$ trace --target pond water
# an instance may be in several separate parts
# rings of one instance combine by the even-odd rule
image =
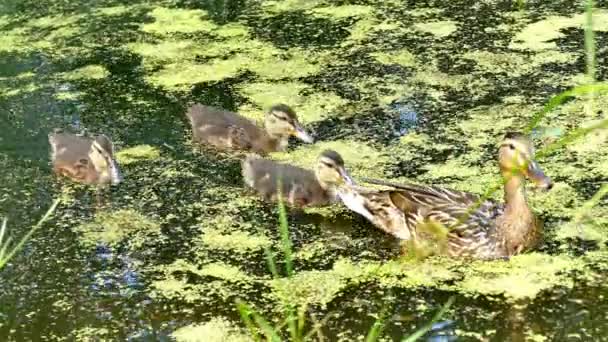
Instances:
[[[261,201],[243,186],[238,158],[227,154],[201,153],[192,143],[185,111],[189,101],[220,106],[258,120],[273,102],[290,103],[317,141],[310,146],[293,141],[288,152],[272,154],[272,158],[311,168],[320,151],[330,147],[341,153],[352,176],[432,183],[482,194],[497,180],[496,148],[506,130],[523,130],[551,96],[585,82],[584,1],[524,1],[521,10],[517,1],[293,0],[280,1],[212,0],[105,1],[7,0],[0,7],[0,216],[8,218],[11,236],[22,237],[58,196],[62,201],[55,214],[0,273],[0,341],[113,340],[243,341],[251,339],[234,302],[244,300],[275,325],[283,323],[285,302],[303,307],[306,329],[322,324],[311,340],[363,341],[378,317],[385,317],[381,340],[400,340],[428,323],[450,297],[455,301],[423,339],[430,341],[546,341],[607,340],[608,286],[608,201],[604,198],[582,213],[580,209],[608,180],[608,141],[592,133],[542,157],[539,162],[556,183],[550,193],[529,193],[533,210],[545,221],[545,239],[539,250],[504,261],[470,262],[434,257],[423,260],[401,258],[398,242],[341,206],[288,211],[289,236],[293,244],[295,276],[274,279],[266,264],[264,248],[276,251],[279,268],[283,268],[277,206]],[[47,135],[55,126],[106,134],[114,140],[126,182],[106,192],[107,204],[98,207],[93,189],[57,179],[51,175]],[[574,97],[543,118],[533,132],[538,151],[575,129],[605,118],[608,99],[598,95],[590,106],[587,97]],[[608,3],[599,0],[594,14],[597,55],[596,79],[606,80],[608,72]]]

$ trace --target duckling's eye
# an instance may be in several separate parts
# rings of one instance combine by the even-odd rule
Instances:
[[[326,167],[330,168],[334,168],[334,165],[323,161],[321,163],[325,165]]]
[[[512,144],[508,144],[509,149],[514,150],[515,150],[515,146]]]
[[[280,116],[275,115],[276,118],[282,121],[288,121],[288,119],[286,117]]]

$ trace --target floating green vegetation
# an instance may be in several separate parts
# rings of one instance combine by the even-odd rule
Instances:
[[[202,45],[196,42],[187,40],[170,40],[161,42],[157,44],[143,43],[136,43],[128,45],[131,50],[144,56],[146,65],[151,67],[163,65],[163,68],[146,77],[151,83],[171,89],[181,89],[188,88],[194,84],[203,82],[216,81],[235,76],[240,72],[249,70],[259,75],[262,79],[275,80],[304,77],[318,72],[327,58],[325,54],[319,52],[313,53],[300,49],[295,48],[285,51],[279,50],[270,44],[254,40],[242,41],[243,36],[223,41]],[[207,57],[218,57],[209,60],[202,65],[194,60],[202,56]]]
[[[172,333],[172,337],[178,342],[247,342],[251,341],[251,337],[245,335],[243,331],[228,321],[222,318],[216,317],[205,323],[186,326],[178,329]]]
[[[288,11],[298,11],[310,9],[314,8],[321,4],[325,4],[325,0],[286,0],[284,1],[280,0],[278,1],[263,1],[261,4],[263,9],[267,11],[275,14]]]
[[[567,64],[571,63],[576,60],[574,54],[558,51],[548,50],[550,51],[543,51],[529,55],[525,55],[518,53],[495,53],[487,51],[470,51],[463,54],[463,58],[474,60],[478,68],[485,72],[494,73],[506,73],[510,76],[515,77],[521,76],[535,71],[544,65],[552,63]]]
[[[312,15],[318,17],[339,19],[353,17],[364,17],[372,15],[375,11],[373,7],[369,6],[359,5],[342,5],[340,6],[316,7],[309,10]]]
[[[96,12],[102,15],[109,16],[119,16],[127,14],[131,12],[135,9],[139,7],[140,6],[135,5],[131,6],[117,5],[119,6],[105,7],[101,7],[95,8],[95,12]]]
[[[346,167],[355,177],[378,177],[382,175],[383,169],[388,163],[390,159],[389,156],[383,153],[363,142],[351,140],[339,140],[337,141],[326,141],[318,142],[313,145],[304,145],[288,153],[274,153],[273,158],[277,160],[300,166],[309,169],[313,169],[317,162],[319,155],[326,149],[332,149],[340,153],[345,161]]]
[[[97,214],[92,222],[84,223],[73,230],[82,234],[80,239],[81,243],[87,246],[92,246],[101,243],[114,247],[124,243],[135,249],[139,248],[151,239],[153,235],[157,240],[162,236],[159,224],[153,221],[141,214],[133,210],[127,209],[121,209],[116,211],[104,212]]]
[[[260,108],[267,109],[277,103],[284,103],[289,105],[294,108],[302,122],[312,122],[317,121],[335,112],[340,106],[346,104],[345,100],[334,94],[315,91],[309,86],[299,82],[279,82],[275,83],[251,83],[247,84],[241,88],[240,92]],[[263,115],[262,111],[256,110],[253,112],[251,108],[244,107],[242,112],[246,115],[258,120],[262,119]]]
[[[201,303],[201,301],[211,301],[216,296],[223,298],[228,298],[235,295],[235,288],[241,285],[249,286],[256,279],[249,276],[239,268],[222,263],[214,263],[200,266],[193,264],[186,260],[182,259],[178,259],[171,264],[154,266],[155,271],[164,274],[164,278],[155,281],[151,284],[154,296],[161,296],[171,299],[180,299],[192,303]],[[185,273],[195,275],[199,277],[204,277],[205,281],[192,283],[186,278],[178,275]]]
[[[76,340],[84,341],[98,339],[104,337],[111,338],[112,335],[109,329],[105,328],[101,328],[86,326],[76,330],[72,332],[72,334]]]
[[[585,23],[585,13],[570,17],[556,16],[551,16],[528,25],[514,37],[509,48],[536,50],[554,49],[558,48],[555,41],[559,38],[564,36],[561,30],[571,27],[577,27],[582,28]],[[593,14],[594,31],[608,31],[608,10],[602,9],[596,9]]]
[[[409,82],[404,82],[402,78],[394,75],[388,75],[385,77],[364,77],[355,79],[353,85],[366,97],[379,102],[380,104],[387,105],[395,101],[396,100],[404,97],[404,95],[410,94],[415,90],[415,86]]]
[[[193,10],[173,8],[156,7],[149,13],[155,20],[151,23],[143,25],[142,30],[145,32],[160,34],[183,33],[191,33],[203,31],[209,32],[217,27],[213,22],[206,20],[207,16],[207,11],[199,10]]]
[[[381,20],[371,16],[369,17],[365,17],[359,20],[348,28],[350,35],[342,44],[342,46],[347,46],[356,45],[369,38],[372,34],[384,31],[393,33],[394,32],[401,32],[406,30],[402,23],[389,20]]]
[[[457,27],[456,22],[448,20],[443,21],[434,21],[421,23],[417,23],[413,26],[417,29],[424,32],[430,33],[439,38],[445,37],[456,31]]]
[[[334,299],[338,293],[348,285],[347,279],[339,274],[334,272],[322,271],[304,271],[296,273],[292,278],[281,278],[271,280],[271,285],[273,289],[273,293],[281,303],[286,303],[295,304],[299,307],[305,307],[310,304],[317,304],[323,307]]]
[[[377,52],[369,54],[381,63],[386,64],[397,64],[406,67],[414,67],[417,63],[416,56],[406,49],[399,50],[383,53]]]
[[[158,159],[160,156],[160,152],[158,148],[148,145],[139,145],[129,148],[123,149],[116,153],[116,158],[118,162],[122,165],[126,165],[139,162],[141,161]]]
[[[223,54],[225,49],[218,43],[208,44],[204,48],[193,40],[181,39],[170,40],[168,39],[155,44],[144,42],[130,43],[126,45],[130,50],[144,57],[144,64],[159,64],[171,61],[182,61],[194,59],[196,55],[211,56],[217,56]],[[221,47],[217,49],[214,47]]]
[[[531,253],[512,257],[509,262],[499,261],[476,261],[466,268],[466,277],[456,285],[459,291],[473,294],[504,295],[511,299],[528,298],[533,298],[543,290],[559,286],[570,287],[574,286],[572,278],[567,274],[574,270],[582,270],[584,266],[584,261],[564,255],[551,256],[538,253]]]
[[[109,73],[105,67],[98,65],[88,65],[83,67],[67,72],[62,73],[61,75],[64,79],[69,80],[99,79],[107,77]]]
[[[0,97],[8,97],[15,96],[26,93],[31,93],[37,91],[41,86],[40,82],[34,81],[34,74],[30,72],[25,72],[12,77],[0,77]]]
[[[207,228],[200,239],[201,243],[205,245],[208,248],[215,250],[228,250],[237,253],[246,253],[259,251],[272,245],[272,241],[270,239],[262,235],[254,235],[246,232],[238,231],[227,233],[217,229],[211,229]],[[224,220],[224,224],[228,224],[234,220],[227,216],[221,216],[216,222],[218,223]]]
[[[450,88],[458,90],[461,90],[467,87],[474,87],[482,91],[487,87],[485,83],[486,81],[482,79],[478,79],[469,74],[467,75],[462,74],[452,75],[441,72],[436,65],[426,65],[417,70],[413,78],[413,81],[425,84],[431,86],[436,86]],[[478,83],[474,86],[471,84]]]
[[[152,75],[146,78],[150,83],[170,89],[188,89],[193,85],[198,83],[218,81],[235,76],[241,69],[240,60],[236,58],[225,60],[215,60],[208,64],[198,64],[190,62],[167,64],[164,69]]]
[[[240,269],[241,268],[220,262],[219,262],[208,264],[203,266],[198,273],[203,276],[208,276],[223,279],[232,282],[245,281],[252,278]]]

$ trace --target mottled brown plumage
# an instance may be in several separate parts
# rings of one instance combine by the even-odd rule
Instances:
[[[122,179],[119,168],[114,158],[113,144],[107,136],[103,135],[99,135],[91,137],[67,133],[60,130],[56,130],[49,134],[49,142],[51,146],[51,162],[55,173],[69,178],[74,181],[86,184],[95,184],[99,185],[118,184]]]
[[[392,190],[372,191],[364,191],[356,188],[344,189],[339,194],[347,206],[366,217],[378,227],[398,237],[420,242],[430,238],[427,227],[444,229],[447,235],[447,244],[442,252],[450,256],[464,256],[483,259],[506,257],[534,248],[541,238],[542,226],[527,205],[524,186],[526,176],[542,187],[548,189],[552,183],[533,159],[534,152],[530,141],[521,133],[508,133],[499,149],[499,164],[505,183],[505,203],[498,203],[488,200],[482,201],[478,195],[439,187],[410,184],[403,184],[372,180],[366,182],[390,187]],[[386,219],[386,208],[392,208],[392,218],[403,219],[403,225],[395,224]],[[398,209],[399,213],[395,213],[394,208]]]
[[[344,180],[350,182],[350,178],[344,169],[343,161],[339,154],[333,151],[324,151],[320,157],[315,171],[305,169],[298,167],[277,162],[252,155],[248,155],[242,164],[242,172],[245,183],[261,195],[267,200],[276,201],[279,188],[285,202],[292,206],[298,207],[327,205],[335,200],[335,194],[327,184],[328,181]]]
[[[275,105],[266,113],[264,127],[263,129],[250,120],[236,113],[213,107],[194,103],[188,110],[186,114],[192,125],[194,141],[203,145],[207,145],[219,150],[247,151],[263,155],[272,152],[281,151],[286,148],[289,136],[294,136],[307,143],[312,143],[313,139],[306,133],[299,123],[296,113],[288,106],[283,104]]]

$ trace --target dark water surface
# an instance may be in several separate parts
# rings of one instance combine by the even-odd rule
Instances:
[[[522,129],[550,97],[584,81],[585,61],[581,3],[568,1],[527,1],[523,12],[512,1],[169,1],[5,1],[0,8],[0,214],[9,218],[10,235],[22,237],[58,196],[63,200],[54,216],[0,273],[0,340],[176,340],[187,341],[249,340],[234,303],[241,298],[278,325],[282,322],[281,298],[306,306],[307,328],[316,320],[325,322],[313,339],[362,341],[380,314],[387,311],[383,340],[399,340],[427,323],[452,295],[456,300],[433,331],[425,336],[426,340],[569,341],[607,340],[608,203],[604,198],[576,225],[571,224],[578,208],[608,181],[607,141],[580,141],[539,161],[557,184],[551,194],[531,194],[533,207],[546,222],[546,240],[538,252],[506,262],[472,263],[433,258],[425,261],[399,261],[398,243],[343,207],[289,212],[289,222],[295,257],[295,279],[273,280],[265,262],[264,247],[280,250],[276,207],[259,200],[241,185],[239,160],[230,155],[203,153],[192,147],[184,111],[189,100],[224,107],[257,118],[273,101],[290,103],[316,138],[316,145],[291,144],[290,151],[274,157],[309,167],[323,147],[338,149],[354,176],[408,179],[482,193],[496,179],[495,146],[505,131]],[[96,207],[93,189],[56,179],[51,175],[47,134],[55,127],[105,133],[114,140],[126,182],[109,190],[107,207]],[[541,122],[545,130],[535,130],[539,150],[551,139],[605,115],[608,99],[599,97],[593,110],[585,110],[585,99],[574,99]],[[597,79],[607,79],[608,4],[597,0]]]

